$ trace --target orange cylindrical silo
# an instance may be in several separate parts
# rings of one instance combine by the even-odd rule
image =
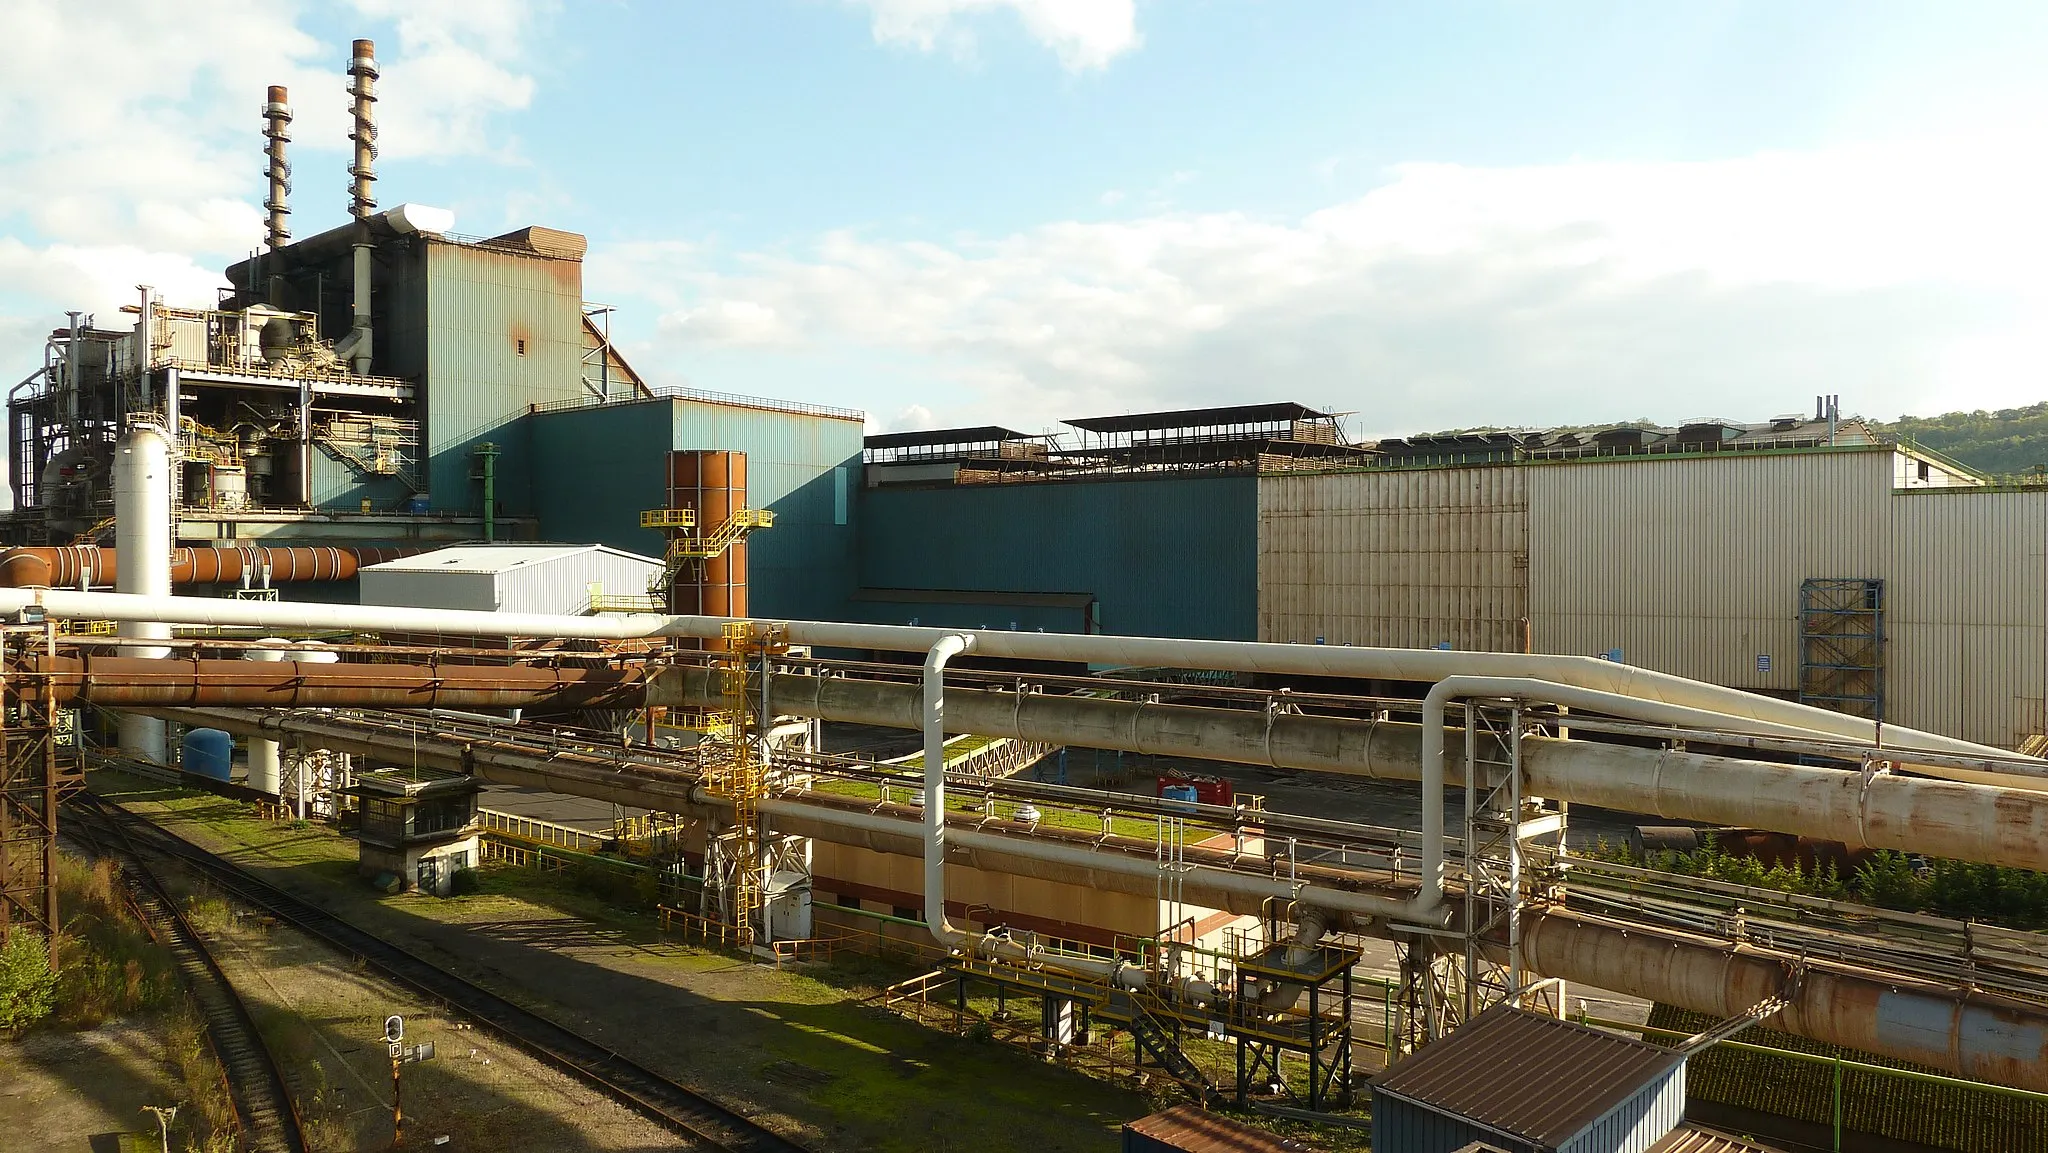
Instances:
[[[744,452],[721,450],[685,450],[670,453],[668,508],[693,508],[697,522],[696,534],[700,539],[715,536],[737,511],[747,507],[747,458]],[[736,617],[745,616],[748,610],[746,544],[740,540],[714,556],[684,567],[672,587],[670,610],[677,613]]]

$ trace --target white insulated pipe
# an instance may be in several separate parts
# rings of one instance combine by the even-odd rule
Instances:
[[[116,573],[117,595],[170,599],[174,448],[165,432],[151,425],[134,425],[123,433],[116,447],[113,471],[116,547],[124,562]],[[170,763],[165,721],[125,712],[118,721],[118,743],[124,749],[160,763]],[[168,640],[173,635],[170,621],[133,619],[118,622],[118,636],[137,639]],[[162,659],[170,654],[169,647],[145,646],[129,650],[131,656]]]
[[[1795,730],[1902,751],[1921,750],[1970,757],[2011,758],[2009,751],[1935,734],[1828,711],[1590,657],[1015,632],[765,619],[798,646],[925,653],[946,635],[972,635],[978,656],[1048,662],[1222,670],[1284,675],[1433,682],[1459,675],[1518,677],[1711,713],[1718,728],[1748,732]],[[430,634],[627,640],[665,637],[717,639],[736,618],[634,614],[600,618],[453,610],[161,597],[146,601],[62,590],[0,590],[0,613],[37,603],[56,619],[146,620],[180,624],[276,629],[398,631]],[[1915,771],[1978,780],[1983,774],[1921,766]]]
[[[957,948],[967,935],[948,923],[945,908],[945,853],[946,845],[945,798],[944,668],[950,658],[971,648],[974,637],[963,634],[945,635],[930,648],[923,666],[924,812],[925,848],[923,864],[925,917],[928,929],[943,948]]]

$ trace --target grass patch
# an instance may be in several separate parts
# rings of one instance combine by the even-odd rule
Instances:
[[[123,899],[117,867],[108,859],[89,862],[67,855],[59,856],[57,878],[60,907],[68,911],[65,926],[59,936],[55,1020],[63,1026],[76,1029],[92,1028],[111,1018],[169,1004],[183,995],[171,953],[156,943]]]

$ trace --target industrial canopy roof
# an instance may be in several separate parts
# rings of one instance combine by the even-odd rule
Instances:
[[[601,553],[642,562],[653,568],[661,568],[662,561],[602,545],[509,545],[474,544],[450,547],[369,566],[363,572],[434,572],[494,575],[541,563],[584,554]]]
[[[1373,1082],[1374,1090],[1438,1112],[1458,1116],[1546,1148],[1557,1148],[1631,1096],[1684,1061],[1681,1052],[1501,1004],[1386,1071]]]
[[[1264,424],[1306,419],[1334,420],[1334,414],[1290,402],[1189,409],[1065,420],[1065,424],[1089,431],[1103,433],[1127,432],[1211,426]]]
[[[991,425],[971,427],[880,434],[864,437],[865,448],[899,448],[975,444],[1027,439],[1033,439],[1031,434],[996,426]]]

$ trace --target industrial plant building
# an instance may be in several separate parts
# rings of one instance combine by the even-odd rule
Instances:
[[[373,46],[355,44],[352,222],[294,243],[286,227],[285,92],[269,94],[270,241],[211,303],[138,298],[132,330],[73,313],[8,400],[13,509],[0,523],[8,727],[0,769],[0,921],[54,928],[57,799],[94,738],[130,767],[175,772],[167,724],[207,752],[204,787],[307,818],[355,818],[362,870],[386,886],[448,892],[462,868],[564,852],[653,883],[664,926],[753,953],[858,939],[935,957],[915,996],[986,986],[1039,1007],[1048,1056],[1109,1028],[1200,1100],[1286,1098],[1321,1111],[1359,1098],[1353,1050],[1375,1045],[1392,1070],[1373,1090],[1384,1128],[1429,1149],[1680,1149],[1683,1054],[1562,1022],[1571,981],[1721,1020],[1684,1050],[1776,1018],[1811,1038],[1961,1075],[2048,1090],[2048,969],[2024,933],[1801,896],[1782,907],[1697,877],[1643,896],[1635,868],[1566,851],[1572,805],[2030,870],[2048,868],[2040,760],[2006,755],[2048,729],[2048,487],[2000,484],[1817,404],[1812,416],[1351,439],[1339,414],[1286,402],[1073,418],[1057,436],[987,426],[874,435],[851,409],[653,387],[610,342],[610,309],[585,302],[582,236],[538,226],[465,238],[445,211],[374,204]],[[608,836],[492,811],[484,787],[532,789],[620,807]],[[1186,778],[1077,784],[1041,767],[1063,751],[1147,756]],[[1571,1099],[1545,1075],[1489,1080],[1509,1042],[1587,1065]],[[1251,764],[1309,792],[1270,807],[1219,778]],[[1385,827],[1324,798],[1415,786]],[[834,746],[825,725],[917,732],[921,749]],[[1234,1048],[1235,1075],[1212,1083],[1182,1043],[1199,1037]],[[1395,978],[1363,974],[1368,938],[1391,943]]]

